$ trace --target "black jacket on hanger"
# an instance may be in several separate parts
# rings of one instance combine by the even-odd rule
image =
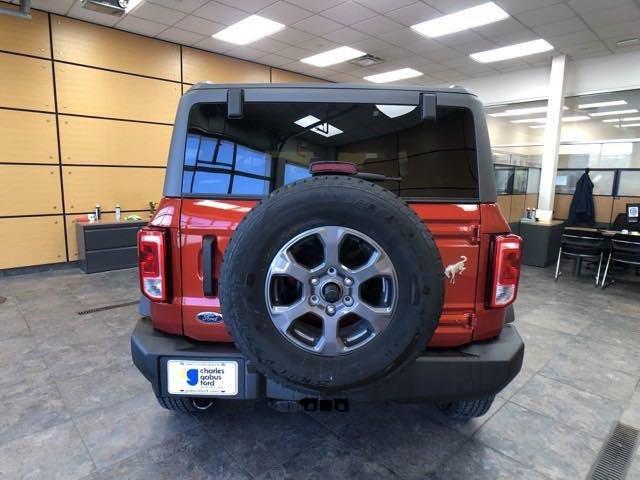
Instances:
[[[570,208],[568,223],[570,225],[574,225],[595,226],[595,209],[593,195],[593,189],[594,185],[589,176],[589,169],[586,169],[584,173],[577,182]]]

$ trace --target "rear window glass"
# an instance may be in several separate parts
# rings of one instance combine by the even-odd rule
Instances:
[[[450,198],[473,199],[478,198],[477,163],[472,112],[462,108],[438,107],[436,120],[421,121],[417,106],[330,103],[254,103],[246,102],[241,119],[226,119],[226,104],[199,104],[193,107],[190,114],[185,152],[182,194],[212,195],[264,196],[277,187],[308,177],[310,164],[317,161],[341,161],[356,164],[360,173],[377,174],[376,182],[406,198]]]

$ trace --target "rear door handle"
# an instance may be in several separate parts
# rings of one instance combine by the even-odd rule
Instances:
[[[215,256],[216,240],[215,236],[204,236],[202,243],[202,261],[203,283],[203,292],[205,297],[212,297],[216,295],[217,291],[217,283],[214,277],[213,272]]]

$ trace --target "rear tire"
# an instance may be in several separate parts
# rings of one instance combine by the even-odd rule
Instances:
[[[491,407],[496,396],[491,396],[479,399],[469,400],[462,400],[448,403],[438,404],[439,410],[445,415],[451,418],[465,420],[482,416],[486,414]]]
[[[212,400],[194,398],[168,397],[156,396],[160,406],[171,411],[177,411],[185,413],[194,413],[204,411],[210,409],[213,404]]]

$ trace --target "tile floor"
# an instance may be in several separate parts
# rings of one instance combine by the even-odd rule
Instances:
[[[568,275],[555,284],[549,270],[525,268],[516,312],[518,328],[526,343],[525,365],[520,375],[497,399],[488,415],[468,423],[451,422],[428,405],[353,405],[350,413],[277,414],[261,403],[224,403],[211,413],[195,416],[172,413],[159,408],[147,383],[130,362],[129,335],[137,318],[135,306],[80,316],[78,310],[135,300],[138,292],[135,270],[85,275],[73,269],[0,278],[0,295],[7,298],[0,308],[0,478],[57,479],[334,479],[580,479],[586,476],[613,424],[620,419],[640,429],[640,277],[629,277],[629,283],[619,283],[603,291],[594,288],[586,277],[577,279]],[[640,455],[638,451],[627,478],[640,479]]]

